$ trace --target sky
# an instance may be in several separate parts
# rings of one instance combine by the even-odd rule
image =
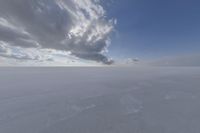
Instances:
[[[196,0],[33,0],[0,0],[0,65],[76,65],[108,65],[125,60],[135,59],[140,60],[152,60],[161,58],[172,57],[183,55],[198,55],[200,50],[200,14],[200,1]],[[199,60],[196,56],[195,59]]]
[[[109,15],[115,17],[118,21],[116,27],[118,35],[113,41],[114,45],[111,45],[111,55],[118,56],[120,52],[120,57],[130,57],[151,58],[155,58],[168,56],[172,56],[184,54],[195,54],[199,53],[200,49],[200,14],[200,1],[196,0],[132,0],[116,0],[109,10]]]

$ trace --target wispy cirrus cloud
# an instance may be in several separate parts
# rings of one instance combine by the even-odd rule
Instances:
[[[67,52],[76,57],[88,60],[91,60],[104,63],[105,64],[111,64],[113,61],[106,56],[105,55],[108,46],[110,42],[109,36],[113,30],[116,20],[106,18],[106,12],[100,4],[99,0],[19,0],[15,1],[11,0],[0,0],[0,39],[1,43],[0,52],[0,56],[11,58],[24,59],[18,57],[23,57],[27,59],[32,59],[39,60],[37,53],[32,52],[31,54],[30,49],[37,51],[38,50],[41,54],[42,49],[49,49],[57,51],[63,51]],[[20,53],[30,53],[24,56],[19,56],[20,50],[24,52]],[[11,48],[9,55],[7,51],[2,51],[3,47],[8,49]],[[15,48],[15,52],[11,53]]]

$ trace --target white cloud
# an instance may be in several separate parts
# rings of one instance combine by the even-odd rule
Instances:
[[[30,60],[38,62],[53,61],[59,60],[62,56],[62,59],[66,58],[65,61],[65,62],[70,59],[73,60],[78,60],[78,58],[72,56],[70,52],[56,50],[54,49],[49,49],[31,48],[26,48],[26,49],[19,47],[14,46],[10,46],[4,42],[1,41],[0,44],[0,56],[6,58],[18,59],[18,60],[22,62],[25,61]]]
[[[110,20],[106,18],[106,12],[100,4],[99,0],[31,0],[19,0],[15,1],[11,0],[0,0],[0,38],[1,44],[0,49],[0,55],[4,57],[9,56],[6,58],[31,59],[40,60],[39,56],[40,57],[45,50],[41,49],[51,49],[55,51],[64,51],[76,57],[84,59],[91,60],[108,64],[112,63],[112,60],[105,56],[106,51],[110,41],[109,35],[110,35],[117,21],[113,19]],[[9,54],[5,52],[3,52],[1,47],[5,47],[15,49],[15,52]],[[23,53],[23,56],[20,54]],[[13,50],[9,51],[13,52]]]

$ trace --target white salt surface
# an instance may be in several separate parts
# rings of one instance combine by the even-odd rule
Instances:
[[[144,68],[128,67],[93,67],[80,68],[0,68],[0,133],[200,133],[200,68],[178,67],[171,68],[159,67]]]

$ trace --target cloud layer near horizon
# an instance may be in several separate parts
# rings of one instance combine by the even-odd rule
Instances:
[[[39,60],[37,53],[26,51],[31,49],[35,51],[43,49],[47,49],[59,51],[65,51],[74,56],[79,58],[101,62],[105,64],[111,64],[112,60],[106,57],[105,53],[110,42],[109,36],[113,29],[116,20],[108,20],[106,17],[106,13],[98,0],[14,0],[1,0],[0,3],[0,56],[10,58],[22,59]],[[20,48],[21,52],[21,56],[17,53]]]

